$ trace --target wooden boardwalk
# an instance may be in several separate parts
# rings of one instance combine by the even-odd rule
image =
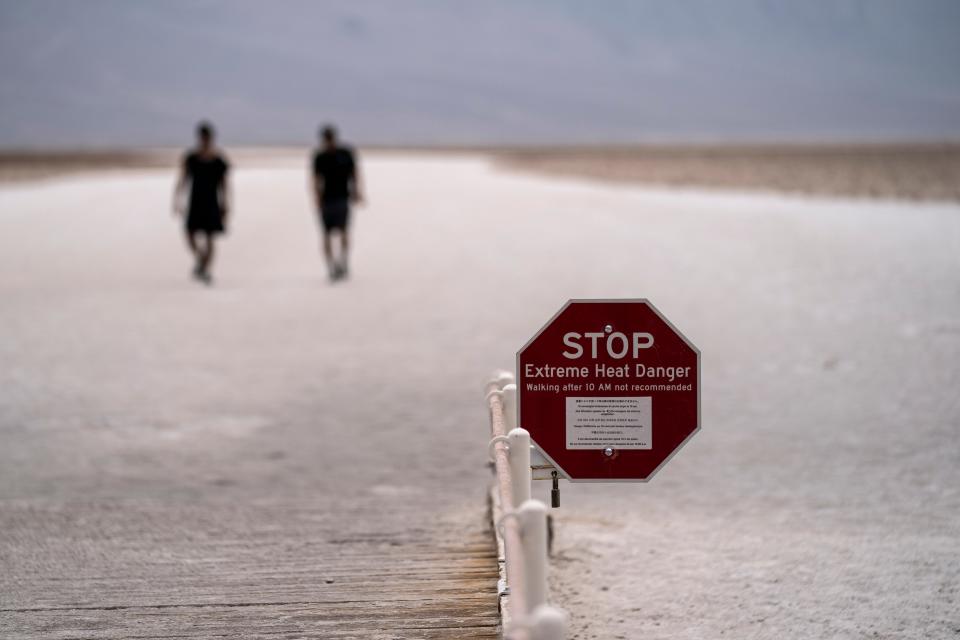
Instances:
[[[416,509],[374,498],[357,505],[299,502],[269,502],[245,505],[211,502],[189,504],[153,501],[47,502],[40,500],[0,500],[0,637],[5,639],[156,638],[498,638],[496,549],[479,502],[471,526],[464,526],[459,513],[428,523],[419,520],[427,510],[420,504]],[[358,526],[375,523],[375,530]]]

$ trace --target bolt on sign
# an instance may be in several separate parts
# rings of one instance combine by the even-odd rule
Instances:
[[[528,430],[536,446],[564,476],[573,481],[646,481],[700,428],[699,350],[647,300],[571,300],[517,353],[519,425]]]

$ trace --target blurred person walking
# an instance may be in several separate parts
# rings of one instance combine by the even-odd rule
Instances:
[[[322,245],[325,259],[331,281],[335,282],[347,276],[348,272],[349,226],[350,204],[363,202],[358,169],[354,152],[348,147],[339,145],[336,129],[328,124],[320,130],[321,147],[315,152],[312,165],[313,188],[323,234]],[[339,254],[334,256],[333,235],[339,235]]]
[[[177,215],[186,215],[185,226],[187,242],[196,262],[192,273],[193,277],[207,284],[212,284],[210,269],[214,254],[214,239],[217,234],[224,232],[229,209],[227,176],[230,165],[214,145],[214,130],[211,124],[202,121],[197,127],[197,147],[184,156],[174,195],[174,210]],[[189,200],[185,202],[185,193],[189,182]]]

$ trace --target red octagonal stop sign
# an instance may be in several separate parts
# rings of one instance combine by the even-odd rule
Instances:
[[[570,481],[647,481],[699,428],[699,351],[647,300],[571,300],[517,353],[519,425],[529,431],[536,446]]]

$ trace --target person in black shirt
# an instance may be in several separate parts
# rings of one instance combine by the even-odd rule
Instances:
[[[198,147],[184,156],[181,172],[174,194],[174,209],[176,214],[185,216],[185,226],[187,241],[195,260],[193,276],[209,285],[212,281],[209,271],[214,253],[214,235],[224,232],[229,209],[227,179],[229,164],[213,145],[214,129],[209,123],[204,122],[197,126]],[[189,182],[189,198],[185,204],[184,197]],[[203,243],[198,242],[199,237],[203,237]]]
[[[331,126],[325,126],[320,130],[321,148],[314,153],[312,169],[314,193],[323,231],[323,251],[331,280],[336,281],[347,276],[348,234],[350,204],[362,202],[358,167],[354,154],[348,147],[338,145],[336,130]],[[340,235],[340,249],[338,257],[334,257],[332,237],[335,233]]]

